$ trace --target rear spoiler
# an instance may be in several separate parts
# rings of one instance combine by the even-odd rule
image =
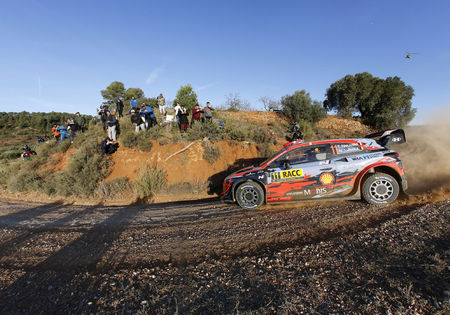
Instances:
[[[380,145],[385,146],[401,144],[406,142],[406,137],[405,133],[403,129],[394,129],[392,130],[387,130],[375,133],[370,134],[365,136],[365,138],[371,138],[376,140]]]

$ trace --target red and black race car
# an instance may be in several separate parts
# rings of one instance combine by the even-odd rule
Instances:
[[[262,203],[274,203],[292,201],[326,199],[326,200],[363,199],[372,204],[385,204],[394,202],[399,194],[407,189],[407,183],[403,165],[397,152],[388,148],[392,145],[406,142],[405,132],[401,129],[380,132],[369,135],[361,139],[340,139],[305,142],[295,141],[285,144],[283,149],[270,158],[259,165],[245,168],[231,174],[224,179],[221,200],[232,202],[236,202],[242,207],[248,209],[258,208]]]

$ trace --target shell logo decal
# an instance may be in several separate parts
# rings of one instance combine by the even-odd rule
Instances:
[[[326,185],[330,184],[334,182],[334,178],[333,174],[329,173],[323,173],[320,177],[319,179],[322,184],[325,185]]]

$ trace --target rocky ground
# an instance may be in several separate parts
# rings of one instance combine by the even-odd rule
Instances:
[[[220,204],[214,198],[195,202],[179,202],[119,207],[65,205],[61,203],[31,205],[17,202],[0,202],[0,314],[41,313],[150,313],[154,314],[281,313],[334,313],[433,314],[450,312],[450,228],[450,200],[427,203],[401,201],[381,209],[361,202],[342,202],[273,206],[253,211],[245,211],[233,205]]]

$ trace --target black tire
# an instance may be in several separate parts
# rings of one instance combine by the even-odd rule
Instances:
[[[387,174],[383,173],[375,173],[366,178],[362,186],[362,196],[365,201],[369,203],[378,205],[383,204],[388,204],[393,202],[397,199],[400,190],[399,185],[395,178]]]
[[[239,206],[245,209],[255,209],[259,207],[264,201],[264,192],[262,188],[257,183],[251,182],[244,182],[237,187],[236,192],[236,200]]]

